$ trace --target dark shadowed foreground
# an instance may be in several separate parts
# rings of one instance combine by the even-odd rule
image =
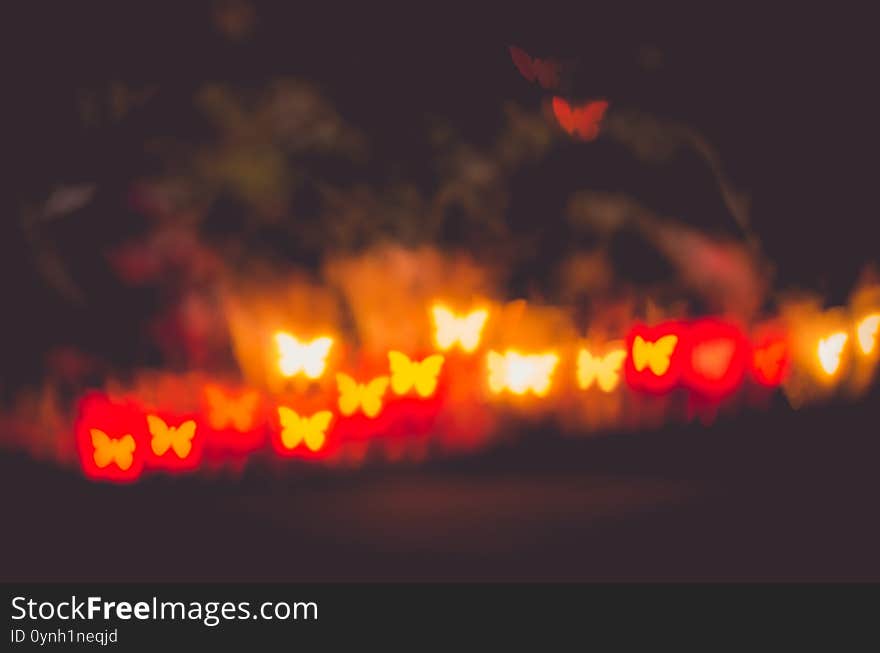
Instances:
[[[0,493],[3,497],[3,551],[0,575],[5,580],[444,580],[880,580],[880,527],[876,518],[880,491],[877,393],[860,405],[754,415],[708,427],[689,425],[645,433],[580,440],[537,431],[477,456],[410,467],[373,468],[354,473],[280,474],[252,467],[241,480],[155,479],[127,487],[91,484],[71,473],[8,454],[0,460]]]

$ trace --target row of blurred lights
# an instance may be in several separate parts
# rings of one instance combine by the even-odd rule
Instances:
[[[343,371],[336,371],[333,402],[310,386],[300,394],[301,406],[275,396],[270,402],[257,389],[231,389],[212,382],[204,385],[201,410],[186,414],[155,407],[135,398],[118,399],[99,392],[90,392],[81,399],[76,429],[78,449],[84,472],[93,479],[133,481],[147,468],[188,471],[198,466],[205,452],[236,458],[263,445],[268,432],[276,453],[320,460],[333,454],[328,435],[338,425],[341,438],[363,439],[396,429],[399,434],[431,430],[449,392],[457,383],[472,384],[474,375],[483,377],[489,397],[546,398],[551,392],[555,374],[563,358],[561,351],[489,350],[479,356],[483,331],[491,312],[486,307],[459,314],[439,303],[430,308],[435,350],[420,358],[390,350],[382,373],[359,379]],[[773,388],[783,384],[789,376],[799,374],[827,386],[840,378],[852,334],[862,357],[876,367],[880,310],[859,316],[848,329],[821,330],[821,325],[807,324],[798,329],[770,328],[748,336],[738,325],[714,318],[633,325],[625,339],[576,349],[574,376],[578,390],[614,394],[623,383],[636,392],[660,395],[681,387],[708,401],[718,402],[741,387],[748,373],[758,387]],[[288,379],[303,378],[313,386],[328,373],[328,357],[336,341],[326,334],[306,340],[285,330],[273,334],[279,374]],[[485,365],[470,365],[466,360],[483,360]]]

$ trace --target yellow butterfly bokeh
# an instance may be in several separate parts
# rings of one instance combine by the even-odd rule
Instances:
[[[301,373],[310,379],[317,379],[322,376],[326,368],[326,359],[333,344],[333,339],[326,336],[319,337],[309,342],[300,341],[295,335],[286,332],[280,331],[275,333],[274,337],[279,353],[278,366],[283,377],[291,377]]]
[[[633,364],[636,371],[640,372],[648,368],[655,376],[663,376],[670,368],[672,355],[678,343],[678,336],[674,334],[668,334],[653,342],[647,341],[640,336],[635,337],[632,348]]]
[[[125,471],[129,469],[133,462],[133,456],[136,446],[135,440],[131,434],[126,434],[118,438],[111,438],[105,432],[94,428],[89,430],[94,450],[93,458],[97,467],[102,469],[114,462],[121,470]]]
[[[397,351],[389,351],[388,355],[391,374],[391,387],[395,394],[404,395],[414,389],[419,396],[423,398],[429,397],[435,392],[438,382],[438,378],[444,363],[444,357],[439,354],[431,355],[420,361],[414,361],[404,354]]]
[[[848,339],[848,334],[842,331],[831,334],[819,340],[817,346],[817,354],[821,367],[826,374],[832,376],[837,372],[840,366],[843,349]]]
[[[377,416],[382,411],[382,399],[389,385],[389,376],[378,376],[365,384],[359,383],[345,373],[338,373],[336,377],[339,394],[338,405],[341,413],[346,416],[350,416],[360,410],[368,417],[372,418]]]
[[[523,395],[530,392],[537,396],[542,397],[549,392],[553,373],[559,360],[558,356],[553,353],[535,354],[523,354],[509,349],[503,354],[493,351],[489,352],[487,358],[489,373],[488,379],[490,391],[497,395],[505,390],[517,395]]]
[[[867,316],[860,321],[856,328],[859,345],[861,350],[864,354],[868,354],[872,353],[876,345],[877,336],[880,331],[880,313],[874,313]]]
[[[173,449],[178,458],[183,459],[187,457],[192,449],[192,443],[196,430],[196,424],[194,420],[187,420],[175,427],[169,425],[160,417],[153,415],[147,415],[148,428],[151,435],[151,447],[154,454],[158,456],[164,455],[169,449]]]
[[[615,390],[619,385],[622,366],[627,354],[624,348],[616,347],[607,352],[604,356],[592,355],[587,348],[583,348],[578,352],[577,363],[577,381],[580,388],[587,391],[595,382],[603,392],[609,393]]]
[[[309,417],[300,415],[292,409],[285,406],[278,406],[278,413],[281,426],[281,442],[286,449],[294,449],[301,443],[305,443],[306,447],[314,453],[322,448],[326,439],[326,432],[334,416],[330,411],[324,410],[318,412]]]
[[[248,391],[236,397],[229,396],[218,387],[213,385],[205,386],[205,393],[209,406],[208,417],[211,428],[221,430],[231,427],[240,432],[247,431],[253,427],[254,412],[259,401],[259,394],[255,391]]]
[[[478,309],[460,317],[441,304],[435,304],[431,310],[434,323],[434,334],[435,342],[441,351],[447,351],[457,344],[464,351],[468,353],[475,351],[480,342],[482,331],[489,315],[488,309]]]

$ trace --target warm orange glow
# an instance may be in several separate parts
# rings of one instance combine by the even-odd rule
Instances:
[[[621,347],[617,347],[608,352],[602,357],[593,355],[585,347],[578,352],[577,365],[577,378],[578,386],[584,390],[589,389],[595,381],[603,392],[610,393],[618,387],[621,375],[621,369],[626,356],[626,351]]]
[[[259,394],[255,391],[248,391],[236,397],[227,395],[218,386],[210,385],[205,387],[205,395],[209,404],[208,422],[212,429],[219,430],[226,429],[231,427],[240,432],[249,431],[253,426],[253,415],[259,401]]]
[[[529,431],[539,424],[574,435],[602,430],[635,432],[692,419],[708,421],[744,410],[797,408],[828,400],[869,398],[876,389],[876,364],[880,351],[880,285],[858,289],[846,305],[830,306],[816,296],[787,293],[774,297],[772,314],[744,305],[723,306],[731,313],[699,316],[663,291],[660,304],[641,292],[582,305],[580,291],[602,295],[610,280],[589,281],[597,266],[608,263],[591,257],[585,274],[562,275],[558,295],[562,306],[491,295],[502,278],[479,273],[465,261],[454,269],[421,265],[421,258],[369,259],[376,271],[334,274],[332,289],[281,296],[277,283],[260,273],[260,283],[267,282],[264,315],[260,306],[236,308],[234,349],[226,349],[221,332],[190,333],[175,322],[162,332],[163,356],[175,369],[120,369],[100,363],[61,365],[49,358],[44,385],[23,392],[12,413],[0,413],[13,444],[31,447],[34,453],[76,458],[86,479],[125,484],[157,474],[240,472],[267,447],[274,456],[344,468],[384,456],[391,462],[487,447],[519,428],[514,419],[524,416]],[[82,391],[74,413],[65,405],[71,390],[100,382],[104,389]],[[73,442],[54,442],[41,434],[59,433],[65,424],[73,425]],[[355,286],[344,286],[345,278],[357,279]],[[288,316],[290,306],[306,308]]]
[[[724,377],[730,367],[736,347],[734,342],[725,338],[719,338],[699,343],[692,350],[692,365],[708,380],[716,381]]]
[[[192,449],[192,443],[196,430],[196,424],[194,420],[188,420],[175,427],[169,425],[160,417],[153,415],[146,416],[149,431],[152,437],[151,446],[153,453],[158,456],[164,455],[169,449],[173,449],[178,458],[183,459],[187,457]]]
[[[339,393],[338,405],[341,413],[346,416],[351,416],[360,409],[366,416],[371,418],[376,417],[382,410],[382,399],[389,384],[389,376],[379,376],[364,384],[359,383],[349,376],[339,372],[336,376]]]
[[[489,386],[491,391],[496,394],[506,390],[516,395],[523,395],[530,392],[539,397],[544,397],[549,392],[553,373],[559,360],[558,356],[554,353],[536,354],[522,354],[512,350],[507,350],[503,355],[491,350],[487,356],[489,372]]]
[[[636,371],[641,372],[648,367],[655,376],[663,376],[669,370],[672,355],[678,343],[678,336],[673,334],[663,336],[654,342],[645,341],[641,336],[635,336],[632,349],[633,364]]]
[[[425,398],[430,397],[436,390],[439,375],[444,362],[444,357],[439,354],[430,355],[421,361],[414,361],[404,354],[397,351],[390,351],[388,355],[391,374],[391,387],[395,394],[403,395],[414,389],[419,396]]]
[[[880,313],[874,313],[867,316],[860,321],[857,326],[857,337],[861,351],[865,354],[870,354],[875,350],[878,332],[880,329]]]
[[[436,304],[431,308],[435,330],[435,341],[439,349],[447,351],[457,344],[466,352],[471,353],[478,347],[483,329],[489,314],[487,309],[478,309],[460,317],[441,304]]]
[[[93,456],[96,467],[103,469],[114,462],[121,470],[126,471],[132,466],[134,453],[136,446],[135,440],[131,434],[126,434],[119,438],[112,438],[102,431],[94,428],[90,430],[94,452]]]
[[[753,357],[753,370],[759,382],[768,386],[778,385],[783,381],[788,363],[788,343],[784,340],[772,341],[755,347]]]
[[[848,334],[841,331],[832,334],[819,340],[817,348],[817,352],[820,364],[822,368],[827,375],[832,376],[839,370],[842,352],[845,345],[848,339]]]
[[[310,342],[301,341],[295,336],[286,332],[280,331],[275,333],[274,337],[279,353],[278,365],[282,375],[286,377],[291,377],[302,372],[308,379],[319,379],[323,374],[326,367],[326,359],[333,342],[332,338],[325,336],[316,338]]]
[[[334,415],[328,410],[319,411],[310,417],[300,415],[295,411],[285,406],[278,406],[278,414],[282,429],[281,434],[281,441],[284,447],[291,450],[304,443],[309,450],[316,452],[322,448],[326,439],[326,432]]]

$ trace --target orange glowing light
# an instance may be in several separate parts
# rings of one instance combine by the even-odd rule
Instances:
[[[483,328],[489,315],[488,309],[477,309],[465,315],[459,316],[446,307],[440,304],[436,304],[431,308],[435,329],[435,341],[439,349],[446,351],[452,348],[457,343],[464,352],[471,353],[478,347]]]
[[[126,434],[118,438],[111,438],[104,432],[93,427],[90,431],[91,439],[94,449],[93,459],[98,468],[102,469],[113,463],[122,471],[130,470],[134,460],[133,455],[136,448],[135,440],[131,434]]]
[[[537,396],[542,397],[548,394],[552,380],[552,375],[560,358],[555,353],[533,354],[524,354],[508,349],[503,355],[491,350],[487,357],[489,372],[489,387],[492,393],[498,394],[505,390],[517,395],[523,395],[529,392]]]
[[[420,361],[414,361],[404,354],[397,351],[390,351],[388,355],[391,374],[391,387],[396,395],[405,395],[413,388],[422,399],[429,397],[435,392],[438,382],[438,378],[444,362],[444,357],[439,354],[431,355]]]
[[[612,392],[619,386],[622,366],[627,354],[623,347],[616,347],[601,357],[592,355],[585,347],[578,352],[577,363],[577,382],[579,387],[584,390],[589,389],[595,382],[602,391],[606,393]]]
[[[192,449],[192,441],[196,432],[196,424],[194,420],[187,420],[177,426],[170,426],[160,417],[153,415],[146,415],[149,433],[152,435],[151,446],[153,453],[157,456],[163,456],[169,449],[173,449],[178,458],[185,459],[190,453]]]
[[[326,336],[316,338],[310,342],[301,341],[295,336],[286,332],[280,331],[275,333],[274,337],[279,353],[278,365],[282,375],[287,378],[302,373],[309,379],[319,379],[323,374],[326,367],[326,359],[333,343],[333,339]]]
[[[637,334],[634,339],[632,348],[633,364],[636,371],[641,372],[648,368],[655,376],[662,376],[666,374],[670,367],[672,355],[678,343],[678,336],[674,334],[668,334],[653,342],[647,341]]]
[[[217,386],[210,385],[205,387],[205,394],[208,404],[208,422],[212,429],[219,430],[233,428],[238,431],[243,432],[250,430],[253,426],[253,415],[259,401],[259,394],[255,391],[248,391],[238,396],[229,396]]]
[[[820,364],[823,370],[827,375],[832,376],[839,370],[842,352],[845,345],[848,339],[848,334],[841,331],[832,334],[819,340],[817,348],[817,352]]]
[[[870,354],[875,350],[878,332],[880,332],[880,313],[874,313],[867,316],[860,321],[857,326],[857,337],[861,351],[865,354]]]
[[[753,357],[753,372],[757,380],[765,386],[772,386],[779,385],[784,377],[789,363],[788,344],[785,340],[776,340],[772,339],[755,347]]]
[[[734,342],[724,337],[699,343],[694,347],[692,353],[692,364],[706,379],[716,381],[724,377],[730,367],[736,348]]]
[[[333,418],[333,414],[326,410],[319,411],[310,417],[300,415],[292,409],[285,406],[278,406],[278,414],[282,429],[281,434],[281,442],[286,449],[291,450],[303,443],[311,452],[316,452],[322,448],[326,440],[326,432]]]
[[[349,376],[339,372],[336,376],[339,394],[338,405],[341,413],[346,416],[351,416],[360,409],[366,416],[372,418],[377,416],[382,411],[382,399],[389,385],[389,376],[378,376],[365,384],[359,383]]]

